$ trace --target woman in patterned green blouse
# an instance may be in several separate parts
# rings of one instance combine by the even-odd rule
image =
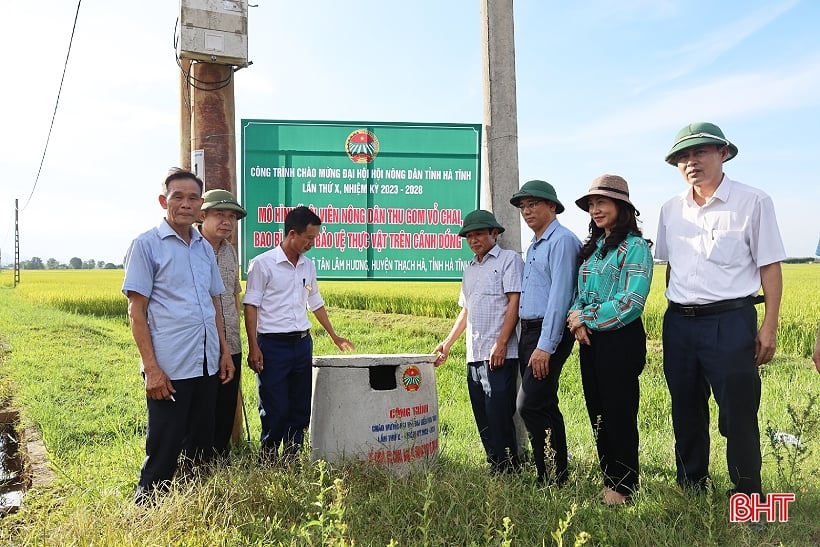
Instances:
[[[608,505],[619,505],[630,502],[639,482],[637,413],[639,404],[639,376],[644,367],[646,358],[646,337],[641,317],[651,284],[653,261],[650,250],[651,242],[643,238],[637,223],[638,212],[630,200],[627,182],[619,175],[602,175],[594,180],[587,194],[576,200],[576,204],[591,215],[589,238],[585,242],[580,255],[581,265],[578,276],[577,295],[568,313],[568,326],[579,343],[582,381],[588,414],[595,436],[598,455],[605,486],[601,493],[602,501]]]

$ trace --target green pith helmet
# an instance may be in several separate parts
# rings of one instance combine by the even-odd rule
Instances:
[[[564,207],[558,199],[554,187],[548,182],[540,180],[530,180],[523,185],[510,199],[510,203],[517,207],[521,199],[525,197],[534,197],[550,201],[556,203],[556,214],[560,214],[564,211]]]
[[[235,212],[238,220],[248,215],[245,209],[240,206],[232,193],[226,190],[218,189],[214,189],[206,192],[202,196],[204,201],[201,207],[202,212],[210,209],[221,210],[230,210]]]
[[[724,161],[728,161],[735,157],[738,153],[738,148],[725,137],[723,132],[717,125],[707,122],[697,122],[688,125],[681,129],[676,136],[675,141],[666,156],[665,161],[672,165],[676,165],[675,157],[680,152],[686,149],[701,145],[710,144],[729,147],[729,154]]]
[[[498,229],[499,234],[504,232],[505,228],[499,224],[497,220],[491,212],[479,209],[471,212],[465,216],[462,227],[458,234],[459,236],[464,237],[471,231],[483,229]]]

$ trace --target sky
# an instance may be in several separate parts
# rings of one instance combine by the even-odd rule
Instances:
[[[680,127],[695,121],[716,122],[741,153],[724,167],[730,177],[762,189],[773,197],[787,256],[814,256],[820,232],[820,177],[816,163],[820,156],[820,2],[809,0],[667,0],[579,1],[517,0],[514,7],[520,182],[536,178],[551,181],[567,210],[558,219],[584,239],[590,217],[572,204],[599,174],[612,173],[626,177],[647,238],[655,238],[661,204],[686,187],[679,172],[662,161]],[[7,56],[4,84],[0,89],[0,261],[8,265],[14,254],[14,199],[19,199],[20,259],[53,258],[66,264],[73,257],[120,263],[131,240],[164,217],[156,197],[167,167],[179,164],[179,78],[172,38],[180,4],[172,0],[143,0],[126,9],[121,2],[83,0],[50,140],[42,162],[77,8],[75,0],[7,3],[0,43]],[[249,57],[254,65],[235,74],[236,119],[323,120],[458,123],[482,123],[483,109],[480,2],[476,0],[361,1],[353,3],[324,0],[293,2],[256,0],[249,11]]]

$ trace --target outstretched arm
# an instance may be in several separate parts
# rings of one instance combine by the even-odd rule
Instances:
[[[436,367],[442,364],[447,360],[451,347],[466,329],[468,312],[466,308],[462,308],[445,340],[438,344],[432,353],[438,354],[434,363]]]
[[[314,315],[318,321],[331,338],[336,346],[342,351],[355,351],[355,346],[350,341],[337,335],[334,330],[331,323],[326,310],[324,306],[323,306],[313,311]]]

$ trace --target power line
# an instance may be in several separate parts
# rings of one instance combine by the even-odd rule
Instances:
[[[81,2],[83,0],[78,0],[78,2],[71,34],[59,88],[51,121],[44,149],[41,160],[31,192],[24,206],[19,210],[24,211],[30,202],[37,185],[45,159],[56,116],[64,80],[66,73],[72,45],[77,23]]]

